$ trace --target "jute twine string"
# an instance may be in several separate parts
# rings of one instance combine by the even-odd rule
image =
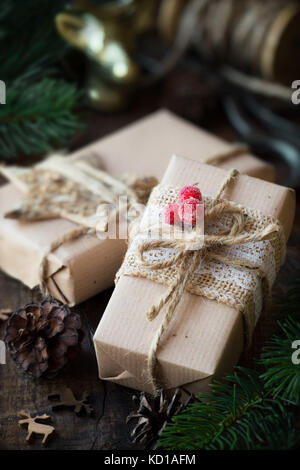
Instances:
[[[79,225],[75,227],[70,231],[54,240],[46,249],[43,254],[40,263],[38,275],[39,277],[39,285],[41,292],[45,295],[50,295],[48,280],[48,257],[60,247],[66,243],[72,242],[86,235],[95,235],[97,228],[90,227],[88,219],[81,218]],[[128,199],[127,207],[137,202],[137,201],[146,202],[154,184],[154,178],[146,178],[142,180],[129,175],[126,179],[125,183],[120,183],[125,188]],[[118,181],[111,177],[106,172],[95,170],[95,179],[100,180],[104,183],[106,183],[108,177],[110,183],[112,179],[116,183],[104,188],[110,200],[115,200],[120,194],[120,187],[116,184]],[[125,208],[123,204],[118,210],[121,211]],[[96,194],[91,187],[90,190],[93,194]],[[85,169],[89,167],[85,164]],[[99,203],[101,202],[101,198],[99,198]],[[63,218],[63,211],[61,211],[62,216]],[[58,171],[56,167],[54,171]],[[65,177],[69,177],[66,173]]]
[[[237,142],[232,145],[230,149],[218,154],[218,155],[208,157],[202,162],[204,163],[212,165],[221,163],[237,156],[240,156],[241,154],[245,154],[249,152],[249,147],[245,144],[244,144]]]
[[[72,231],[65,234],[53,241],[45,251],[42,257],[39,268],[39,286],[41,291],[45,296],[50,294],[49,290],[48,281],[47,271],[48,263],[48,256],[64,244],[69,242],[74,241],[79,238],[88,233],[92,233],[96,232],[89,227],[82,226],[78,226],[80,227],[75,227]]]
[[[39,285],[41,290],[45,295],[49,295],[48,275],[47,271],[48,263],[48,256],[54,252],[64,244],[74,241],[87,234],[92,235],[97,231],[84,223],[84,218],[79,225],[66,234],[63,235],[52,242],[43,253],[39,268]],[[153,186],[153,178],[146,178],[143,180],[139,180],[133,177],[128,176],[126,181],[127,187],[126,191],[129,197],[130,203],[140,200],[146,202],[145,197],[148,196]],[[104,187],[107,194],[108,200],[113,200],[119,193],[121,183],[123,189],[125,185],[106,173],[90,166],[84,162],[79,163],[88,174],[104,184],[109,183],[109,188]],[[207,158],[203,163],[215,164],[245,153],[249,150],[245,144],[235,143],[229,150]],[[51,167],[53,171],[60,171],[61,167],[59,164]],[[64,170],[64,176],[68,178],[68,166]],[[95,194],[93,187],[89,186],[89,191]]]
[[[222,183],[216,196],[205,209],[205,223],[219,220],[221,216],[230,216],[232,221],[229,228],[217,234],[210,234],[204,235],[195,229],[186,236],[180,238],[164,239],[164,234],[169,237],[169,225],[165,224],[161,225],[162,240],[145,240],[136,249],[137,260],[144,268],[154,271],[177,265],[178,275],[159,300],[157,304],[153,304],[146,313],[147,320],[153,321],[161,311],[165,310],[162,322],[152,340],[148,353],[147,364],[148,376],[155,395],[160,387],[156,372],[157,364],[157,352],[164,333],[171,321],[188,283],[195,270],[210,258],[241,269],[255,270],[260,278],[264,281],[263,286],[266,300],[270,300],[271,294],[266,274],[262,271],[261,267],[243,259],[223,256],[214,253],[213,247],[231,246],[270,239],[281,231],[281,225],[275,221],[267,224],[263,229],[258,229],[252,233],[244,231],[245,219],[243,209],[221,198],[229,185],[238,175],[238,171],[234,169],[230,171]],[[147,261],[144,256],[149,251],[162,248],[175,249],[176,253],[167,260]],[[246,316],[245,320],[253,324],[253,319]]]

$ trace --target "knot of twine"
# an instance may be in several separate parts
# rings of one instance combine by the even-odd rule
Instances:
[[[48,256],[50,255],[63,245],[77,240],[86,235],[95,235],[97,230],[98,229],[92,227],[82,218],[79,225],[74,228],[70,231],[54,240],[43,253],[42,258],[40,262],[38,275],[39,279],[39,287],[43,295],[50,295],[50,291],[48,281]],[[137,202],[146,203],[151,191],[157,182],[155,178],[148,178],[140,179],[128,176],[128,186],[126,187],[128,198],[128,202],[127,207],[132,205]],[[67,303],[68,301],[60,290],[60,294],[64,297],[64,301]],[[112,197],[116,195],[113,190],[111,192]],[[125,208],[124,206],[120,208],[119,212]],[[108,215],[104,216],[107,222]]]
[[[57,157],[46,160],[42,165],[43,168],[61,173],[68,179],[74,180],[81,186],[94,194],[101,196],[103,200],[110,202],[114,200],[116,196],[126,192],[129,198],[129,205],[137,201],[142,203],[146,203],[153,188],[157,183],[157,179],[152,177],[144,178],[138,178],[132,175],[126,175],[122,181],[113,177],[107,173],[83,161],[68,164],[65,158]],[[75,219],[79,225],[66,234],[54,240],[47,248],[43,254],[39,268],[39,286],[43,294],[50,295],[47,273],[48,261],[48,256],[64,244],[78,239],[85,235],[95,233],[96,230],[87,225],[85,218]],[[249,148],[244,144],[238,142],[232,145],[230,149],[216,155],[209,156],[204,162],[208,164],[212,164],[219,163],[248,152]],[[70,214],[67,216],[61,211],[60,216],[69,218]],[[86,181],[84,175],[88,175],[90,179]],[[34,173],[35,168],[31,169]],[[97,185],[92,184],[94,181]]]
[[[44,161],[28,169],[20,167],[0,168],[0,172],[23,192],[25,197],[23,202],[4,216],[8,218],[33,222],[60,217],[75,223],[75,227],[68,232],[58,237],[47,246],[42,255],[38,271],[40,289],[45,296],[50,294],[48,282],[48,256],[64,244],[78,239],[87,234],[95,234],[97,229],[96,224],[91,225],[91,219],[83,212],[96,211],[95,207],[101,203],[117,203],[118,196],[127,195],[127,200],[116,210],[116,214],[137,202],[146,203],[151,192],[157,181],[154,177],[139,178],[132,175],[125,175],[122,179],[118,179],[95,166],[91,165],[86,161],[77,160],[73,161],[59,154],[54,154]],[[109,213],[102,216],[103,226],[108,224]],[[60,175],[56,185],[51,186],[54,175]],[[76,194],[75,203],[70,196],[70,193]],[[74,205],[78,209],[76,213],[72,210]],[[68,183],[68,190],[63,190]],[[86,197],[89,192],[93,197]],[[66,303],[68,302],[61,291]],[[81,201],[83,208],[79,208]],[[98,225],[99,214],[96,220]]]
[[[222,215],[230,216],[232,222],[228,228],[217,234],[203,234],[195,229],[181,238],[153,240],[146,240],[137,247],[137,261],[145,268],[153,271],[167,268],[175,265],[178,273],[176,278],[161,297],[157,304],[153,304],[146,314],[148,320],[153,321],[164,308],[165,310],[163,320],[152,340],[147,359],[147,364],[149,380],[156,395],[160,387],[156,374],[157,358],[157,351],[163,335],[171,321],[188,283],[197,267],[209,259],[217,261],[243,269],[256,270],[265,281],[265,298],[270,298],[270,290],[265,273],[261,272],[261,267],[243,259],[223,256],[209,249],[215,247],[230,246],[269,239],[271,235],[282,230],[279,222],[271,222],[262,229],[251,233],[244,231],[246,219],[242,208],[230,203],[222,198],[224,191],[239,173],[234,168],[228,175],[222,184],[216,196],[205,208],[205,223],[219,220]],[[176,250],[175,254],[166,260],[149,261],[145,259],[145,254],[149,251],[162,248]],[[164,231],[169,234],[170,225],[162,224],[162,239]]]

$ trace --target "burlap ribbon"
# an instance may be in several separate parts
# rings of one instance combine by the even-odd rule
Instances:
[[[238,174],[238,170],[232,170],[228,175],[221,186],[215,198],[211,200],[205,208],[205,225],[211,222],[218,222],[221,217],[225,216],[230,218],[229,226],[216,234],[202,234],[196,228],[183,237],[170,239],[170,225],[161,223],[161,239],[151,239],[144,240],[136,246],[135,256],[138,264],[152,273],[156,271],[165,269],[175,265],[177,269],[177,276],[156,304],[152,305],[146,314],[148,320],[152,321],[164,310],[163,320],[152,340],[148,355],[147,363],[149,379],[156,394],[160,386],[156,373],[157,359],[157,352],[164,333],[171,321],[188,283],[197,268],[211,259],[245,270],[254,270],[263,281],[265,305],[271,295],[270,288],[266,274],[262,271],[260,266],[245,259],[223,256],[215,252],[214,247],[228,247],[266,240],[270,240],[274,237],[279,237],[281,246],[285,245],[282,227],[277,220],[272,220],[263,227],[256,230],[252,233],[245,231],[245,216],[243,208],[223,199],[225,190]],[[158,249],[168,249],[175,250],[174,254],[167,259],[146,259],[145,254]],[[255,319],[249,314],[244,318],[248,324],[247,331],[253,332]],[[164,231],[168,235],[168,239],[164,239]]]
[[[122,181],[113,177],[107,173],[94,167],[83,161],[71,163],[66,163],[66,157],[57,156],[49,158],[40,165],[41,168],[48,170],[52,174],[56,172],[63,175],[68,180],[75,181],[80,187],[88,189],[91,193],[99,198],[99,203],[103,200],[106,202],[111,202],[115,200],[117,196],[126,193],[129,198],[129,205],[138,201],[142,203],[146,203],[153,187],[158,183],[154,177],[138,178],[128,174]],[[75,240],[87,234],[95,233],[95,229],[89,226],[88,219],[82,218],[78,219],[65,211],[60,211],[61,216],[79,223],[73,230],[53,241],[44,253],[41,262],[39,270],[39,284],[42,292],[48,295],[49,293],[47,278],[47,274],[48,256],[64,244]],[[205,163],[214,165],[248,152],[250,148],[246,145],[238,142],[233,144],[229,149],[216,155],[209,156],[205,159]],[[86,206],[90,206],[93,210],[93,201],[87,201]],[[87,174],[89,178],[88,182],[84,179]],[[78,171],[74,174],[75,166]]]
[[[126,194],[128,197],[128,201],[125,206],[119,208],[119,211],[115,210],[115,216],[120,212],[127,209],[137,202],[146,203],[153,187],[157,184],[156,178],[136,178],[132,176],[127,176],[123,182],[112,177],[105,172],[90,168],[90,176],[96,175],[95,180],[101,181],[105,189],[107,196],[105,200],[101,191],[101,197],[99,197],[99,204],[102,202],[116,202],[116,198]],[[53,241],[45,251],[42,257],[39,269],[39,286],[43,294],[48,295],[50,294],[47,275],[48,261],[48,256],[55,251],[61,246],[65,244],[76,240],[85,235],[95,235],[97,232],[97,226],[91,227],[88,219],[82,218],[77,226],[69,232],[59,237]],[[112,215],[111,213],[102,214],[102,222],[103,232],[106,232],[109,220]],[[104,186],[107,181],[115,183],[108,186]],[[91,187],[90,189],[93,195],[97,195]],[[89,166],[84,163],[85,170]],[[64,175],[68,178],[68,174]],[[93,209],[92,204],[90,209]]]
[[[89,157],[85,160],[72,160],[62,154],[54,154],[42,162],[30,168],[0,166],[0,172],[24,193],[25,198],[20,205],[8,213],[5,217],[28,221],[33,221],[61,217],[76,223],[76,227],[69,232],[57,238],[44,250],[39,269],[39,284],[43,293],[48,295],[49,291],[47,274],[48,256],[64,244],[75,240],[87,234],[93,234],[96,230],[90,216],[94,217],[97,205],[103,202],[113,203],[119,195],[126,194],[130,204],[137,201],[145,204],[152,189],[157,183],[156,178],[137,178],[131,175],[121,179],[114,178],[104,171],[89,163]],[[204,162],[211,164],[219,163],[239,155],[248,151],[248,146],[236,142],[228,151],[208,157]],[[63,201],[68,193],[75,193],[75,201],[67,203]],[[78,206],[83,208],[83,214],[75,210]]]
[[[30,168],[16,167],[0,167],[0,172],[24,193],[21,203],[5,214],[5,217],[30,222],[61,217],[75,223],[75,227],[65,234],[57,237],[43,252],[39,268],[39,284],[42,292],[48,296],[49,290],[47,273],[48,263],[48,256],[64,244],[75,240],[87,234],[95,234],[97,230],[106,231],[108,222],[112,214],[104,210],[102,215],[97,214],[97,209],[101,203],[110,204],[115,208],[115,215],[137,202],[146,203],[153,187],[158,183],[155,177],[138,178],[133,175],[126,175],[122,178],[116,178],[96,166],[89,164],[88,160],[74,160],[59,154],[53,154],[42,162]],[[121,205],[117,199],[122,196],[126,196],[126,201]]]

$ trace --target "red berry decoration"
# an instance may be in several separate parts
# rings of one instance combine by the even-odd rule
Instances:
[[[174,203],[167,204],[169,205],[165,207],[164,212],[164,222],[168,224],[173,225],[176,223],[180,222],[180,220],[178,212],[178,204]]]
[[[203,216],[203,206],[198,200],[194,198],[187,199],[184,203],[180,204],[178,212],[181,220],[184,224],[193,225],[195,225],[198,220],[199,223],[201,217]]]
[[[187,186],[183,188],[182,188],[179,195],[179,199],[181,203],[183,203],[189,199],[191,198],[195,199],[199,202],[203,201],[202,200],[202,196],[200,191],[198,187],[194,186]]]

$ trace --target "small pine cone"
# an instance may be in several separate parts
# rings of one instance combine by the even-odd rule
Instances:
[[[165,427],[171,420],[174,417],[183,411],[192,402],[198,401],[194,395],[189,395],[185,402],[181,402],[180,399],[182,394],[180,389],[178,387],[172,394],[171,396],[167,396],[167,392],[161,389],[159,396],[153,397],[143,392],[138,395],[140,396],[133,395],[133,403],[137,406],[137,410],[130,413],[126,421],[128,423],[133,420],[137,420],[134,428],[131,433],[132,443],[140,443],[144,445],[146,449],[155,449],[157,440]]]
[[[5,342],[13,360],[26,372],[35,377],[48,376],[54,376],[68,361],[78,351],[82,333],[80,329],[81,323],[79,315],[70,311],[67,306],[58,302],[53,299],[47,298],[39,304],[29,304],[15,312],[11,317],[8,323],[6,331]]]

